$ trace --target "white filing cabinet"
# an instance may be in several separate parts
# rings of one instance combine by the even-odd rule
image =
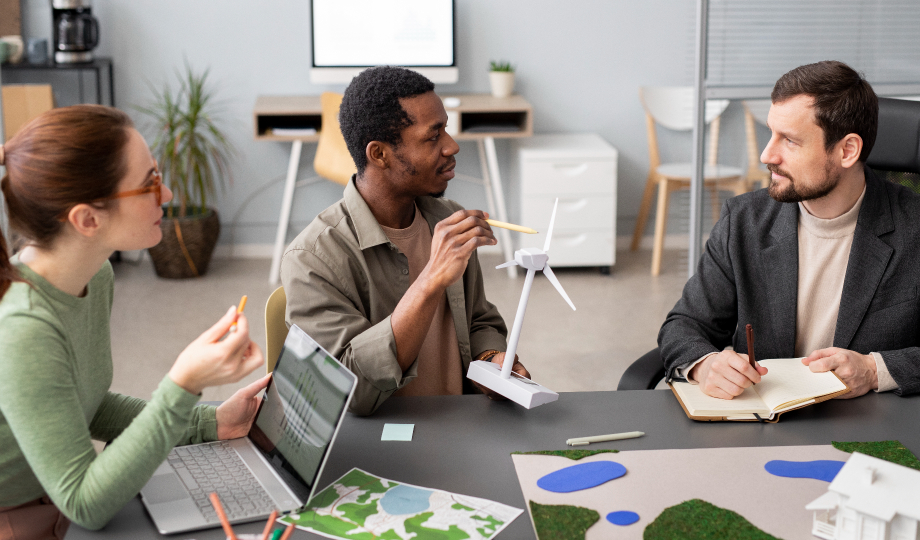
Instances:
[[[550,250],[550,263],[552,267],[575,266],[599,266],[606,270],[615,263],[617,170],[618,151],[596,134],[559,134],[555,135],[541,135],[515,140],[516,162],[514,168],[519,176],[519,224],[540,230],[540,235],[517,235],[517,247],[543,247],[555,199],[560,198]]]

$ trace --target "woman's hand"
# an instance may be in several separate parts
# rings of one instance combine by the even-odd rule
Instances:
[[[217,422],[217,434],[219,439],[233,439],[242,437],[248,434],[252,423],[261,403],[262,398],[257,395],[267,387],[271,374],[269,374],[239,390],[217,408],[216,416]]]
[[[237,382],[263,364],[264,360],[261,350],[249,337],[248,320],[243,313],[239,315],[236,332],[228,333],[237,309],[232,306],[219,321],[190,344],[179,356],[168,374],[174,382],[192,394],[200,394],[205,387]],[[226,339],[219,340],[226,335]]]

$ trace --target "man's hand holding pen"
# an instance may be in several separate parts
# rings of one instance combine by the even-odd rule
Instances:
[[[688,375],[690,379],[699,383],[701,389],[705,394],[722,399],[731,399],[742,394],[746,388],[761,381],[761,377],[769,371],[757,363],[756,368],[751,365],[748,355],[729,350],[725,350],[716,354],[711,355],[693,367]]]

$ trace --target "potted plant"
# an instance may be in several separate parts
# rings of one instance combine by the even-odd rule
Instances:
[[[497,98],[505,98],[512,94],[514,86],[514,69],[510,62],[502,61],[490,61],[490,83],[492,95]]]
[[[161,223],[164,239],[156,246],[149,249],[157,276],[169,278],[201,277],[206,272],[220,233],[220,222],[216,211],[206,205],[215,194],[219,185],[222,189],[229,178],[229,161],[236,152],[216,122],[213,90],[206,85],[208,69],[198,75],[187,64],[185,72],[178,74],[180,85],[175,93],[167,83],[162,91],[154,90],[155,99],[150,105],[139,110],[152,119],[152,128],[155,134],[151,150],[158,162],[163,181],[173,191],[174,199],[164,206],[164,217]]]

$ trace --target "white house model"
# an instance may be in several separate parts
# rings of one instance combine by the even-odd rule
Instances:
[[[814,512],[812,535],[829,540],[917,540],[920,517],[920,471],[862,454],[854,452],[828,487],[828,492],[805,506]]]

